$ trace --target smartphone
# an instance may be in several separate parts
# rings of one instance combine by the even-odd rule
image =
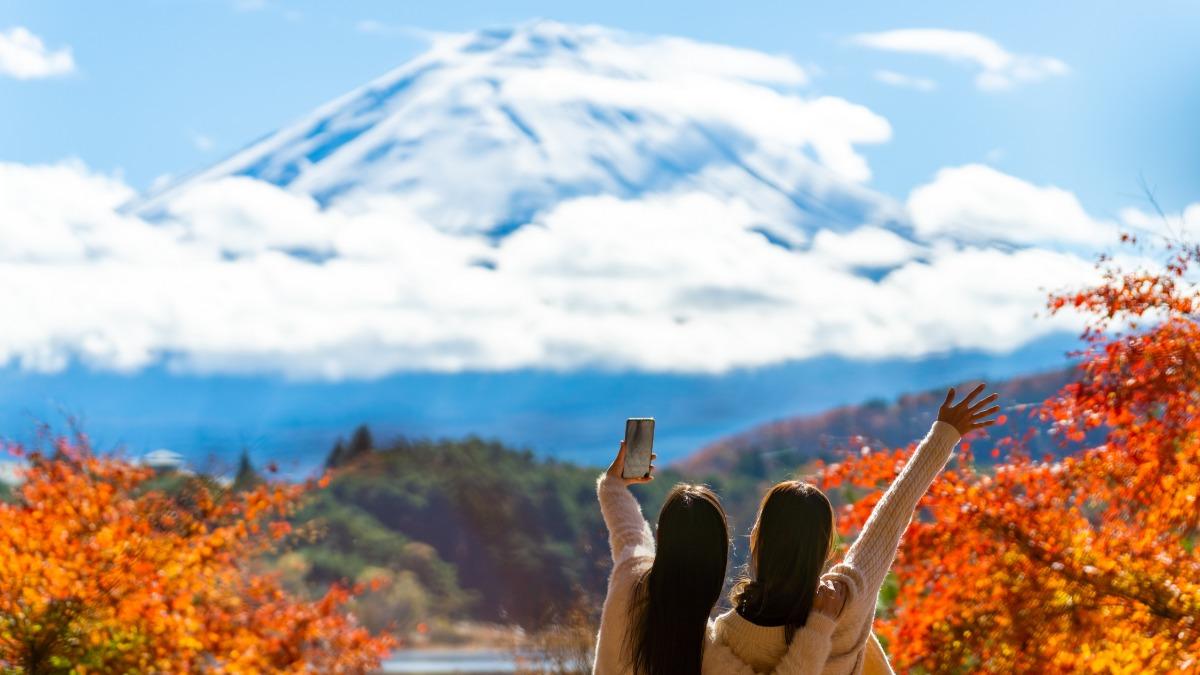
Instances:
[[[626,478],[643,477],[649,472],[653,447],[653,442],[655,422],[654,418],[629,418],[626,423],[625,438],[625,444],[626,452],[622,476]]]

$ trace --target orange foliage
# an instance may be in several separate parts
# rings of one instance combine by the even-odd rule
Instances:
[[[0,503],[0,669],[30,672],[362,672],[375,667],[391,645],[390,638],[376,637],[354,623],[344,607],[352,591],[335,587],[318,602],[301,601],[286,594],[272,577],[251,573],[247,561],[288,530],[281,519],[292,510],[305,485],[263,485],[246,493],[230,494],[198,478],[190,478],[176,495],[152,489],[153,472],[116,458],[94,456],[82,445],[60,441],[53,457],[31,454],[24,483],[16,490],[13,503]]]
[[[1165,271],[1124,273],[1104,260],[1104,279],[1096,288],[1050,298],[1052,312],[1074,307],[1089,317],[1079,378],[1036,411],[1076,452],[1063,459],[1029,457],[1018,438],[1003,439],[1004,462],[989,470],[975,467],[968,449],[935,483],[909,529],[894,568],[899,587],[895,606],[876,623],[899,670],[920,669],[936,672],[1200,672],[1200,502],[1200,325],[1197,321],[1198,289],[1188,272],[1200,262],[1200,248],[1174,245]],[[894,477],[910,450],[859,453],[820,470],[816,481],[827,489],[845,485],[872,489],[872,496],[844,508],[841,524],[860,528],[884,485]]]

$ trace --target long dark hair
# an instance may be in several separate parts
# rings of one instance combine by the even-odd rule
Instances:
[[[785,626],[785,640],[790,644],[796,630],[804,626],[814,601],[818,585],[834,543],[833,510],[828,498],[815,486],[799,481],[786,481],[776,485],[764,496],[750,539],[749,576],[735,586],[731,597],[735,607],[742,617],[762,626]]]
[[[637,582],[630,607],[630,618],[626,644],[635,675],[698,675],[701,671],[702,656],[708,618],[722,591],[729,553],[730,537],[726,515],[716,495],[707,486],[679,484],[670,491],[659,514],[656,536],[656,555],[651,568]]]

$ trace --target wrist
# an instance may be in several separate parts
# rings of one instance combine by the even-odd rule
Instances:
[[[935,432],[952,435],[955,440],[959,439],[963,434],[954,423],[940,419],[939,419],[934,422],[932,429]]]

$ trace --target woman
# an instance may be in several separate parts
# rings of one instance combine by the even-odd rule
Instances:
[[[804,637],[813,628],[811,610],[819,584],[836,584],[845,591],[845,604],[832,630],[830,651],[820,672],[839,675],[866,672],[893,672],[871,630],[878,593],[918,502],[947,461],[959,438],[971,431],[992,425],[999,406],[987,407],[998,398],[994,393],[973,404],[986,385],[981,384],[959,403],[953,404],[955,389],[949,389],[933,427],[875,507],[854,544],[849,549],[843,562],[821,575],[834,544],[833,511],[828,499],[816,487],[793,480],[776,485],[764,498],[751,537],[750,579],[744,580],[733,592],[734,609],[717,618],[712,638],[759,673],[775,669],[789,652],[789,643]]]
[[[705,486],[681,484],[674,487],[665,500],[658,518],[657,532],[653,534],[628,486],[653,480],[653,463],[644,477],[622,478],[626,449],[623,442],[614,461],[598,482],[598,496],[609,535],[613,564],[597,639],[593,673],[600,675],[701,675],[753,675],[753,670],[725,647],[710,648],[711,628],[709,617],[724,584],[730,539],[726,515],[716,495]],[[781,664],[791,673],[819,673],[806,664],[823,664],[830,646],[830,633],[845,598],[832,585],[825,585],[816,598],[811,630],[794,642]]]

